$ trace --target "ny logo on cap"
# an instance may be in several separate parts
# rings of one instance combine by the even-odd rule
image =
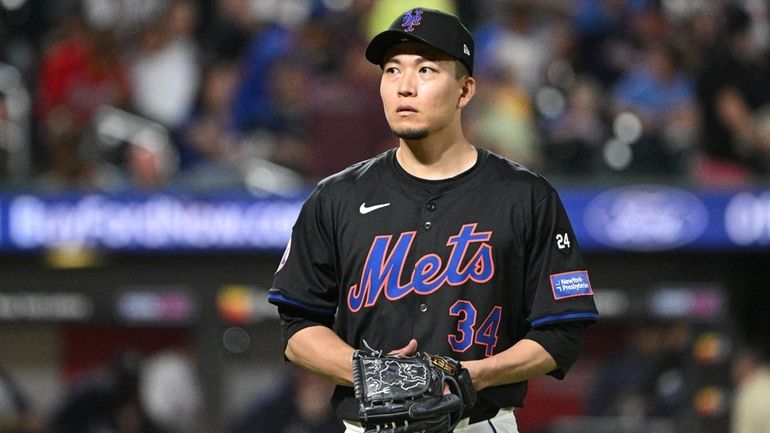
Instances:
[[[406,12],[403,17],[402,26],[405,30],[405,32],[410,32],[414,31],[414,27],[421,24],[423,10],[417,9],[412,11]]]

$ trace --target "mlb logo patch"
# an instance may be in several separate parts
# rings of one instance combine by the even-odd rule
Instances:
[[[573,271],[564,273],[550,275],[550,281],[554,299],[557,300],[578,296],[586,296],[593,295],[593,291],[590,282],[587,271]]]

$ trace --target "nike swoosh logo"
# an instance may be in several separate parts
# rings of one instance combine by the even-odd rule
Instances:
[[[366,207],[366,202],[362,203],[359,209],[359,212],[363,215],[382,208],[386,207],[390,205],[390,203],[385,203]]]

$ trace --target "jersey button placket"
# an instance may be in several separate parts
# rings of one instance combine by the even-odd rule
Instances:
[[[434,201],[428,201],[425,206],[427,210],[427,211],[432,212],[436,210],[436,205]],[[423,223],[423,227],[426,231],[431,229],[432,225],[431,221],[426,221]]]
[[[422,202],[418,204],[421,208],[419,214],[418,227],[422,227],[422,235],[418,236],[414,248],[418,252],[418,257],[424,257],[429,254],[436,254],[440,255],[444,252],[440,249],[447,243],[447,238],[439,239],[444,236],[441,217],[439,213],[440,201],[437,205],[437,196],[424,197]],[[430,305],[430,296],[426,297],[415,297],[414,310],[414,317],[413,334],[419,341],[422,337],[435,334],[436,314],[442,313],[434,308],[441,304]]]

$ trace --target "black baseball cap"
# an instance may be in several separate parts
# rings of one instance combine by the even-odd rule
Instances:
[[[424,8],[417,8],[407,11],[395,20],[388,29],[380,33],[373,38],[366,49],[366,58],[372,63],[382,66],[385,54],[392,45],[403,42],[414,41],[425,43],[461,61],[472,76],[473,70],[474,48],[474,38],[457,16],[437,10]]]

